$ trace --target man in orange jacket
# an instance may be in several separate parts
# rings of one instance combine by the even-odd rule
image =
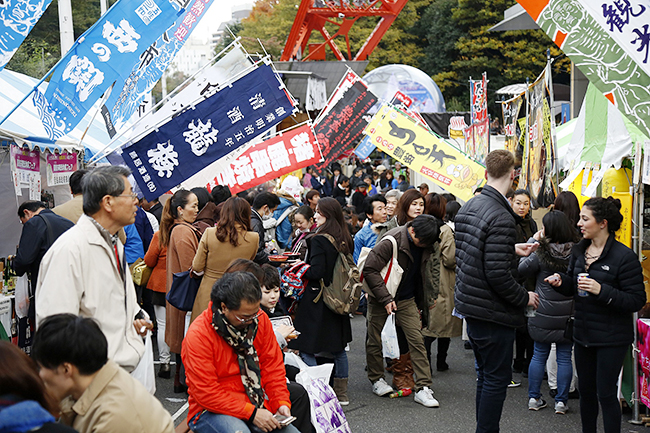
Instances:
[[[292,425],[283,426],[278,418],[291,417],[289,395],[286,383],[282,352],[276,341],[270,320],[260,309],[261,293],[259,282],[250,273],[236,272],[223,276],[212,289],[210,306],[191,324],[183,343],[182,356],[186,371],[189,397],[188,425],[192,431],[202,433],[225,431],[241,431],[245,433],[261,431],[268,432],[279,429],[283,433],[299,433]]]

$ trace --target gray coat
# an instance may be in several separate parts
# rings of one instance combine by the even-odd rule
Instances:
[[[539,306],[534,317],[528,319],[528,330],[532,340],[543,343],[552,343],[569,342],[564,336],[567,320],[573,313],[573,297],[564,296],[552,288],[544,279],[557,272],[566,272],[572,250],[573,242],[561,244],[551,243],[542,238],[539,249],[535,253],[520,259],[518,270],[520,275],[536,276],[535,292],[539,295]]]

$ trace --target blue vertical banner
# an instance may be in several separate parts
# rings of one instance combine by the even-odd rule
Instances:
[[[178,4],[171,0],[118,0],[99,21],[79,38],[73,47],[59,63],[53,73],[45,94],[35,91],[33,99],[50,139],[56,139],[71,131],[106,90],[117,80],[124,80],[135,64],[141,62],[141,55],[177,18],[181,10]]]
[[[131,169],[134,177],[148,201],[156,198],[195,174],[208,165],[262,134],[294,112],[294,105],[271,66],[263,64],[246,75],[220,90],[207,99],[174,116],[170,121],[156,129],[137,142],[122,149],[122,155],[125,162]]]
[[[212,4],[213,0],[190,0],[184,11],[173,24],[160,35],[140,56],[140,62],[136,63],[125,78],[117,81],[102,110],[107,129],[112,136],[121,129],[124,125],[137,110],[146,96],[162,76],[165,70],[189,37],[207,10]]]
[[[26,37],[48,7],[52,0],[4,0],[0,2],[0,70],[2,70],[15,53]]]

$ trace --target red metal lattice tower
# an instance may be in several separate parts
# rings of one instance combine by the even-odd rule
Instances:
[[[302,61],[325,57],[325,47],[329,46],[338,60],[352,60],[359,61],[366,60],[405,5],[408,0],[301,0],[296,17],[281,57],[281,61],[296,60],[299,50],[304,54],[312,31],[318,31],[323,37],[326,42],[309,45],[309,54],[301,59]],[[381,17],[377,25],[357,54],[352,58],[348,33],[355,22],[362,17]],[[334,39],[339,36],[343,36],[346,42],[347,50],[347,59],[335,43]],[[335,34],[330,36],[325,27],[326,22],[338,27]]]

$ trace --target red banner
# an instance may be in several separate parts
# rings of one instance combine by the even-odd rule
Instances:
[[[472,123],[475,123],[483,121],[488,118],[487,113],[487,82],[486,73],[483,73],[482,80],[470,80],[471,103]]]
[[[215,178],[215,184],[228,185],[233,194],[256,186],[294,171],[317,163],[322,159],[320,149],[310,125],[306,124],[302,126],[283,133],[254,146],[247,150],[223,169]]]

